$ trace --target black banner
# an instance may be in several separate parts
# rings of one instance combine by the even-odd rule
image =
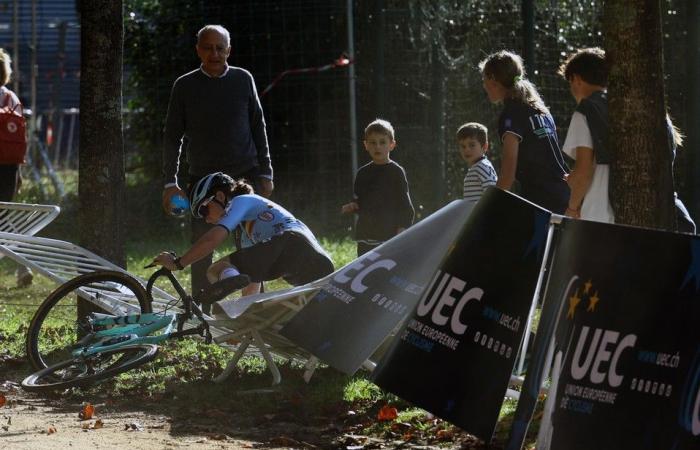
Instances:
[[[554,346],[554,381],[543,420],[538,449],[595,450],[650,449],[687,450],[700,448],[700,238],[692,236],[591,222],[566,220],[562,225],[559,242],[553,256],[553,267],[546,294],[545,309],[556,312],[557,321]]]
[[[431,283],[390,349],[373,374],[374,381],[380,386],[488,441],[492,436],[525,328],[544,254],[549,227],[550,213],[512,194],[492,188],[479,201],[462,231],[456,244],[432,278]]]
[[[473,202],[455,201],[413,226],[394,238],[335,272],[328,284],[281,330],[281,334],[335,368],[349,374],[354,373],[380,346],[413,309],[438,265],[453,244],[472,210]]]

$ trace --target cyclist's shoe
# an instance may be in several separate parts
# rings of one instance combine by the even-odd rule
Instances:
[[[201,290],[199,294],[193,299],[203,305],[209,305],[224,298],[229,294],[237,290],[241,289],[250,284],[250,278],[244,274],[240,274],[235,276],[226,278],[212,284],[205,289]]]

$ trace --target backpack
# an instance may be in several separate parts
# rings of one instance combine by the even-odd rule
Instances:
[[[23,164],[25,161],[25,157],[27,148],[26,129],[26,121],[23,115],[22,105],[19,103],[10,109],[9,105],[12,97],[10,94],[6,94],[4,103],[0,108],[0,164],[6,165]]]

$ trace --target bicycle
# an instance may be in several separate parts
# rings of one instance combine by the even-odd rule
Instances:
[[[250,281],[246,274],[228,278],[213,284],[193,297],[188,294],[171,271],[162,267],[152,274],[145,287],[128,273],[115,271],[97,271],[81,275],[61,285],[44,300],[33,317],[27,333],[26,349],[29,360],[36,372],[24,379],[21,386],[28,391],[46,391],[77,386],[86,386],[117,375],[153,360],[158,353],[158,344],[166,340],[195,335],[202,336],[207,344],[213,340],[200,305],[213,303],[246,286]],[[161,312],[152,312],[153,288],[159,277],[166,277],[179,296]],[[112,314],[84,310],[77,297],[88,298],[92,304],[117,304],[116,309],[127,311],[128,302],[138,301],[138,313]],[[182,303],[182,312],[167,312],[178,303]],[[185,330],[185,325],[194,319],[196,325]]]

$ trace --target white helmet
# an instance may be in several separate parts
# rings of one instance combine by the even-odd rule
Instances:
[[[198,218],[202,218],[202,216],[199,212],[199,209],[202,203],[213,195],[214,195],[217,188],[226,188],[230,189],[234,184],[234,180],[227,175],[221,172],[217,172],[208,175],[199,180],[194,186],[190,193],[190,206],[193,217]]]

